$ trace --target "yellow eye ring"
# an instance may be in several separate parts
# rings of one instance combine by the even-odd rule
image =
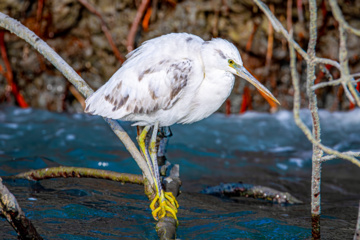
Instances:
[[[229,58],[228,63],[232,65],[233,63],[234,65],[234,62],[231,58],[230,60]]]

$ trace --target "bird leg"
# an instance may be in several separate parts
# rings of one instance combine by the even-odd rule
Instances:
[[[169,141],[169,139],[172,135],[172,133],[170,129],[170,127],[161,127],[160,129],[159,127],[158,138],[158,151],[157,156],[158,164],[160,167],[161,169],[161,166],[165,165],[166,158],[165,155],[167,150],[167,146]]]
[[[150,205],[151,211],[152,209],[152,214],[155,220],[159,220],[165,216],[167,212],[173,216],[177,221],[176,213],[179,206],[176,199],[171,192],[165,192],[162,188],[157,160],[157,155],[156,140],[158,129],[158,121],[154,126],[149,146],[147,146],[146,141],[146,137],[150,129],[150,126],[146,126],[141,133],[138,139],[139,144],[140,148],[144,155],[146,161],[151,172],[154,182],[156,190],[156,196]]]

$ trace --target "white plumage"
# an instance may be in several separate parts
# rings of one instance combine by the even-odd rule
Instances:
[[[216,38],[209,41],[205,41],[194,35],[183,33],[172,33],[145,42],[138,48],[127,55],[128,59],[118,71],[111,77],[109,81],[87,99],[85,112],[109,118],[135,122],[133,125],[149,126],[158,121],[160,126],[169,126],[175,123],[190,123],[198,121],[209,116],[219,108],[229,95],[234,83],[234,74],[239,75],[249,81],[270,98],[277,102],[270,92],[248,73],[244,67],[239,53],[235,46],[226,40]]]
[[[128,55],[128,59],[118,71],[113,75],[109,81],[86,100],[86,112],[108,118],[132,121],[136,125],[145,126],[138,138],[139,145],[152,176],[157,194],[150,205],[153,217],[157,220],[169,213],[176,219],[178,204],[172,193],[163,191],[157,161],[156,138],[159,126],[165,127],[178,123],[192,123],[207,117],[218,109],[229,95],[234,83],[234,74],[246,79],[255,86],[268,98],[277,102],[273,95],[244,68],[239,52],[234,45],[223,39],[213,39],[209,41],[205,41],[194,35],[183,33],[173,33],[149,40]],[[150,144],[145,139],[153,125]]]

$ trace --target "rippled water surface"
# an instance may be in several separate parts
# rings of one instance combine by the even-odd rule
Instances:
[[[249,112],[243,115],[227,117],[217,114],[196,124],[172,126],[173,135],[168,150],[168,159],[173,163],[180,164],[180,173],[183,184],[182,193],[179,197],[180,210],[178,214],[180,225],[177,232],[180,239],[307,239],[311,236],[310,205],[311,146],[294,124],[291,112],[282,111],[272,115]],[[142,186],[92,179],[68,179],[45,180],[38,182],[20,180],[4,182],[17,198],[22,208],[45,239],[157,239],[154,224]],[[7,176],[29,170],[62,165],[105,169],[119,172],[140,173],[139,169],[121,143],[102,119],[82,114],[58,114],[45,111],[1,106],[0,111],[0,176]],[[321,233],[325,239],[351,239],[354,233],[360,196],[360,169],[347,162],[336,160],[323,164]],[[323,131],[323,143],[341,151],[349,150],[360,151],[360,109],[346,113],[321,112]],[[265,186],[290,193],[305,203],[298,205],[286,206],[245,198],[222,198],[201,194],[201,189],[227,182],[240,182]],[[16,234],[4,219],[0,219],[0,239],[16,239]],[[127,123],[121,123],[134,140],[136,130]],[[309,112],[302,111],[303,120],[310,125]]]

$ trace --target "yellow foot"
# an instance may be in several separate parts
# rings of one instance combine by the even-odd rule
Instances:
[[[151,204],[150,205],[151,211],[152,209],[152,214],[155,220],[159,220],[165,216],[167,212],[173,215],[174,219],[178,220],[177,219],[176,214],[177,213],[177,209],[179,206],[177,201],[171,192],[167,192],[161,191],[161,192],[160,196],[157,195],[153,200]],[[156,203],[157,204],[157,208],[155,208]]]

